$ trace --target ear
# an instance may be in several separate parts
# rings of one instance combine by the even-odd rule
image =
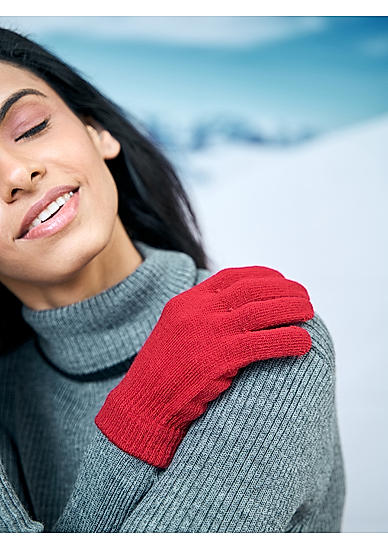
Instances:
[[[119,141],[113,137],[109,131],[104,129],[100,124],[96,122],[89,119],[85,126],[92,140],[104,159],[111,159],[117,157],[121,149],[121,145]]]

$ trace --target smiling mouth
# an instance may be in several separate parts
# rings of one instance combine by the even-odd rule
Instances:
[[[58,214],[64,205],[61,205],[58,210],[52,214],[47,218],[45,220],[40,222],[41,223],[34,226],[36,227],[37,225],[41,226],[47,222],[51,219]],[[33,227],[30,226],[19,238],[23,238]]]
[[[60,231],[72,221],[76,215],[78,210],[79,196],[79,187],[65,194],[64,193],[65,202],[59,206],[58,210],[50,214],[47,218],[31,227],[31,224],[29,227],[17,240],[33,240],[52,235]]]

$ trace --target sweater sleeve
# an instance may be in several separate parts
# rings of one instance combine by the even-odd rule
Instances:
[[[161,470],[121,451],[99,431],[87,450],[68,504],[54,527],[53,532],[244,532],[339,531],[344,498],[344,477],[335,406],[335,383],[334,350],[330,336],[322,320],[317,315],[304,325],[312,337],[313,347],[306,356],[275,359],[253,363],[240,370],[230,387],[211,403],[206,412],[191,425],[168,468]]]

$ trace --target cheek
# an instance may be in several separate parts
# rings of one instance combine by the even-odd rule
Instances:
[[[118,211],[118,195],[115,182],[104,160],[93,150],[88,152],[80,159],[78,154],[76,159],[74,158],[73,164],[70,169],[72,170],[72,179],[77,181],[80,185],[80,233],[86,241],[92,234],[97,247],[104,244],[111,236]]]
[[[90,166],[88,172],[84,174],[85,197],[87,195],[89,204],[91,208],[91,213],[94,214],[94,220],[98,216],[107,223],[118,213],[118,195],[115,182],[108,168],[102,159],[97,159],[93,166]]]
[[[109,212],[117,212],[117,203],[118,199],[116,185],[110,172],[104,160],[91,142],[87,135],[82,132],[80,135],[74,136],[71,140],[65,139],[54,147],[48,147],[46,151],[44,160],[47,170],[47,176],[48,180],[62,178],[76,180],[80,185],[85,187],[84,200],[86,204],[96,212],[104,216],[109,215]]]
[[[45,144],[43,156],[41,156],[41,160],[48,170],[60,169],[69,172],[73,171],[85,174],[90,174],[99,169],[100,163],[99,164],[100,157],[92,145],[83,134],[71,133],[64,132],[62,136],[51,136]],[[48,172],[48,177],[51,175]]]

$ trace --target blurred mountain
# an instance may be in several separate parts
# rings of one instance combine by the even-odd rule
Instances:
[[[155,115],[143,119],[143,125],[153,141],[167,150],[178,152],[186,152],[203,150],[215,145],[225,143],[247,143],[262,146],[268,145],[285,147],[301,143],[312,139],[319,135],[319,131],[309,127],[302,127],[295,129],[274,126],[270,131],[257,123],[246,120],[242,117],[223,115],[215,115],[192,121],[191,123],[184,125],[178,123],[174,124],[161,119]]]

